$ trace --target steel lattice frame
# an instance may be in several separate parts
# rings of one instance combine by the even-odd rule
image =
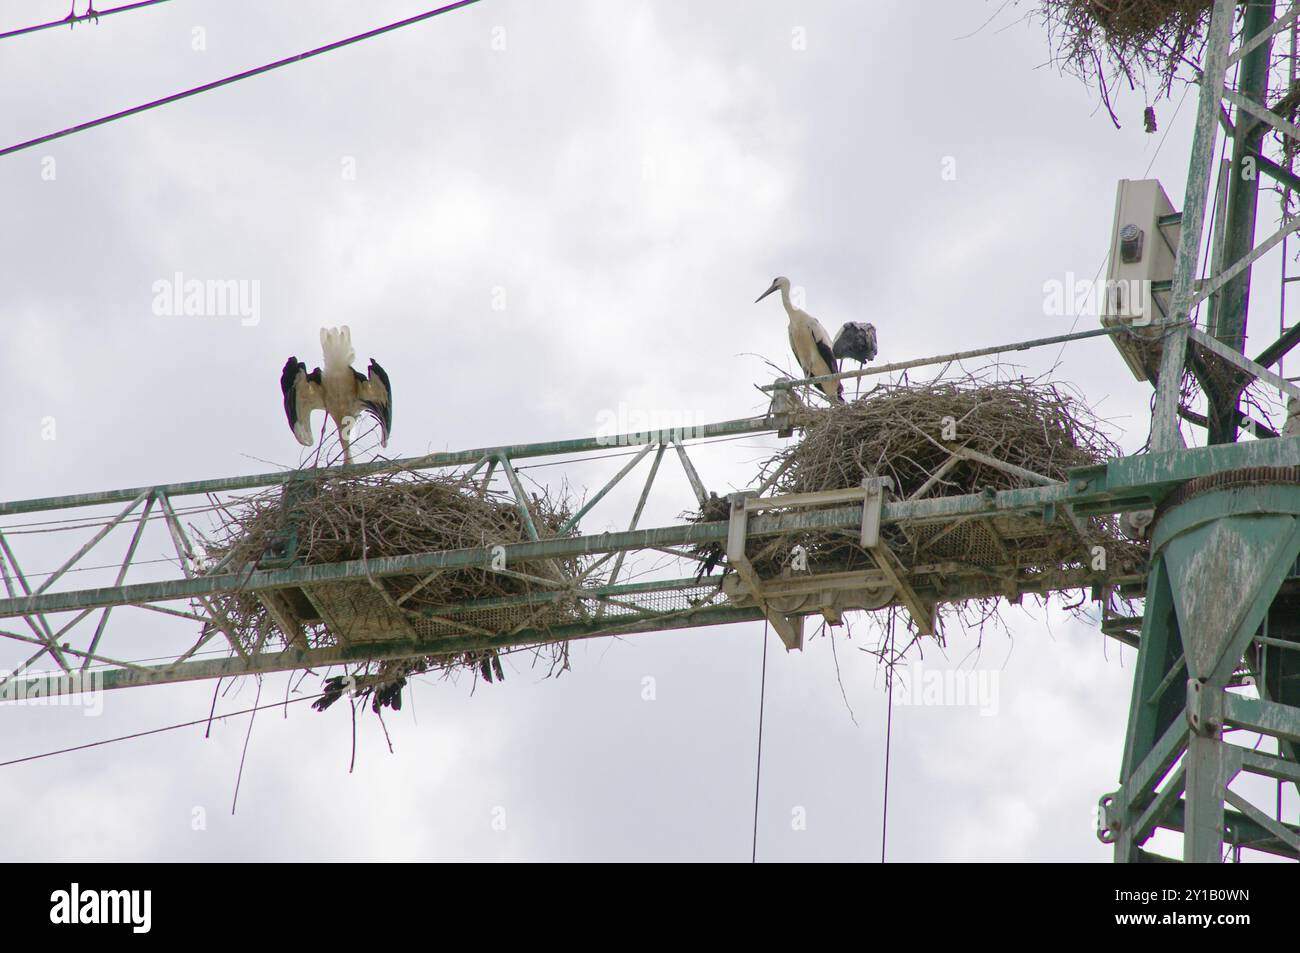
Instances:
[[[1295,396],[1288,382],[1243,356],[1251,266],[1300,225],[1300,217],[1286,218],[1273,236],[1255,242],[1257,173],[1264,173],[1291,187],[1294,177],[1259,153],[1268,128],[1300,142],[1300,128],[1265,107],[1272,38],[1298,21],[1300,5],[1293,4],[1278,18],[1274,0],[1251,0],[1245,7],[1237,48],[1233,50],[1234,2],[1214,0],[1201,69],[1199,107],[1186,188],[1170,310],[1172,325],[1164,337],[1152,422],[1152,459],[1164,459],[1187,481],[1158,513],[1152,528],[1152,559],[1119,789],[1103,797],[1099,835],[1121,862],[1154,859],[1142,846],[1157,828],[1183,831],[1183,860],[1218,863],[1227,843],[1294,858],[1300,855],[1300,828],[1275,812],[1260,809],[1229,787],[1242,772],[1300,784],[1295,745],[1300,739],[1300,634],[1294,603],[1279,593],[1300,556],[1300,491],[1285,448],[1295,437],[1235,445],[1242,382],[1252,376]],[[1189,364],[1202,378],[1208,400],[1209,452],[1228,453],[1263,444],[1277,459],[1259,471],[1227,463],[1217,474],[1190,475],[1180,464],[1207,451],[1183,450],[1178,417],[1182,381]],[[1226,195],[1217,220],[1210,272],[1199,281],[1201,247],[1219,127],[1235,142]],[[1239,729],[1275,740],[1276,756],[1229,743],[1228,736]],[[1224,362],[1248,374],[1211,387],[1202,369],[1210,361]],[[1275,364],[1295,342],[1281,340],[1261,354],[1261,360]],[[1233,690],[1245,672],[1254,680],[1260,698],[1251,700]],[[1193,309],[1202,301],[1210,304],[1205,331],[1192,326]],[[1240,64],[1235,89],[1225,85],[1230,69]]]
[[[1068,486],[1042,477],[1039,488],[989,495],[891,501],[880,487],[787,497],[772,496],[770,479],[756,491],[735,495],[729,520],[638,528],[665,454],[678,457],[698,504],[708,496],[687,449],[691,443],[731,435],[787,432],[791,422],[781,413],[696,427],[685,433],[632,434],[476,450],[313,471],[338,478],[392,470],[455,469],[490,481],[494,470],[511,490],[529,527],[533,526],[514,463],[540,457],[636,453],[568,520],[571,527],[649,457],[646,478],[624,531],[543,539],[531,528],[532,541],[341,563],[276,568],[205,566],[178,513],[193,498],[292,484],[302,470],[51,498],[0,503],[0,518],[43,512],[65,519],[84,508],[126,503],[37,586],[26,574],[10,537],[0,530],[0,566],[9,598],[0,599],[0,619],[20,620],[29,631],[0,627],[0,636],[35,646],[32,656],[0,684],[15,693],[67,691],[69,676],[95,668],[99,687],[111,688],[325,666],[344,662],[412,657],[589,637],[771,618],[791,648],[801,643],[799,616],[787,607],[799,592],[892,588],[895,602],[919,617],[928,615],[940,594],[913,593],[879,541],[880,526],[975,520],[998,514],[1024,513],[1068,529]],[[542,630],[527,627],[487,634],[466,623],[458,633],[440,635],[435,645],[416,640],[386,640],[381,644],[278,649],[266,644],[253,653],[230,634],[210,597],[238,591],[265,591],[493,565],[493,555],[504,556],[504,567],[535,559],[596,557],[584,574],[554,587],[553,599],[579,600],[589,605],[588,620]],[[741,589],[687,576],[619,583],[619,572],[628,554],[661,551],[682,555],[684,547],[718,542],[740,566],[745,542],[805,530],[841,530],[860,537],[882,555],[880,569],[803,580],[762,582],[749,575]],[[176,657],[149,666],[104,655],[98,648],[113,608],[127,606],[161,612],[203,625],[203,634]],[[131,538],[113,585],[86,589],[55,585],[115,533]],[[165,579],[127,581],[145,527],[151,520],[164,525],[178,558]],[[1020,592],[1075,588],[1103,581],[1092,572],[1021,580]],[[944,599],[987,594],[991,583],[981,578],[964,579],[955,565]],[[544,599],[534,595],[484,600],[461,607],[468,611],[535,605]],[[50,673],[20,677],[47,655],[58,668]],[[195,655],[216,645],[230,652],[224,659],[195,659]],[[592,582],[592,570],[612,561],[612,573]],[[876,529],[869,541],[863,514]],[[86,620],[99,613],[92,630]],[[74,645],[74,631],[85,635]]]

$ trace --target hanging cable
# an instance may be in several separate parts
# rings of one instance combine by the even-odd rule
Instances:
[[[891,630],[889,640],[889,662],[887,666],[887,719],[885,751],[884,788],[882,812],[881,863],[885,863],[886,847],[887,819],[889,784],[890,756],[892,736],[892,694],[894,678],[894,636]]]
[[[231,815],[235,815],[238,795],[242,779],[242,773],[244,768],[247,751],[256,714],[258,710],[263,683],[263,678],[259,675],[257,679],[257,691],[253,706],[251,710],[250,719],[242,752],[232,802]],[[210,713],[209,722],[211,718]]]
[[[48,22],[0,33],[0,40],[11,38],[65,25],[72,27],[77,23],[93,18],[96,22],[102,17],[168,2],[170,0],[140,0],[130,4],[97,10],[93,10],[93,1],[87,13],[79,17],[72,13],[62,19]],[[75,2],[72,9],[75,11]]]
[[[765,688],[768,630],[768,621],[764,619],[762,662],[760,689],[760,707],[758,733],[753,832],[751,863],[756,863],[760,783],[761,779],[761,765],[762,743],[765,697]]]
[[[456,0],[456,2],[377,28],[211,82],[160,98],[48,134],[15,144],[0,150],[1,157],[187,98],[328,52],[411,25],[436,16],[479,2],[479,0]]]
[[[59,755],[93,748],[118,742],[139,738],[203,724],[254,712],[258,710],[307,701],[322,697],[324,692],[302,697],[285,702],[275,702],[270,704],[217,715],[211,715],[195,720],[143,731],[75,746],[0,762],[0,768],[39,760]]]

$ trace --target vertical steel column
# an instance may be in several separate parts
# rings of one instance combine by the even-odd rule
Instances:
[[[1156,400],[1152,416],[1151,449],[1156,452],[1178,449],[1180,444],[1177,412],[1183,371],[1186,363],[1188,336],[1186,332],[1198,269],[1205,213],[1218,129],[1218,117],[1232,29],[1233,3],[1229,0],[1215,0],[1207,38],[1200,85],[1198,112],[1182,212],[1180,239],[1171,294],[1171,318],[1176,324],[1166,336],[1158,375]]]
[[[1254,248],[1258,202],[1259,170],[1257,159],[1269,126],[1239,109],[1236,118],[1225,230],[1223,262],[1230,265],[1249,254]],[[1210,300],[1208,330],[1219,340],[1238,351],[1244,350],[1249,303],[1251,268],[1247,268],[1223,286]],[[1208,400],[1209,444],[1234,442],[1238,434],[1240,384],[1207,378],[1201,382]],[[1262,105],[1267,101],[1272,43],[1269,37],[1242,57],[1237,91],[1240,95]],[[1242,44],[1270,29],[1275,19],[1275,0],[1250,0],[1244,16]]]

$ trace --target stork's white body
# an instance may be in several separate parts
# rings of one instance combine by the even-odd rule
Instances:
[[[338,329],[321,329],[320,335],[324,364],[321,375],[322,393],[325,411],[334,421],[342,436],[344,431],[360,413],[358,378],[352,367],[355,356],[347,327]]]
[[[819,343],[825,347],[831,347],[831,342],[828,333],[817,319],[799,309],[788,306],[789,318],[788,334],[791,346],[802,369],[810,376],[820,376],[837,373],[837,369],[827,365],[818,348]],[[834,397],[837,387],[836,382],[827,382],[821,385],[829,397]]]
[[[362,413],[374,415],[381,428],[381,445],[386,446],[392,415],[392,394],[387,374],[371,359],[368,376],[362,376],[352,366],[355,355],[347,325],[337,328],[322,328],[319,333],[325,366],[307,374],[305,365],[291,356],[282,373],[281,384],[289,423],[299,441],[305,446],[313,445],[310,417],[312,410],[323,409],[336,424],[346,463],[351,463],[351,430]]]
[[[815,318],[792,304],[789,293],[790,284],[786,278],[779,278],[774,281],[773,291],[779,289],[782,303],[789,318],[788,333],[790,346],[803,372],[809,377],[821,376],[838,373],[838,365],[832,356],[832,342],[823,325]],[[818,385],[831,401],[842,401],[842,386],[836,381],[828,381]]]

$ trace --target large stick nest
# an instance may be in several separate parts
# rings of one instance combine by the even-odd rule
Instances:
[[[1048,478],[1062,481],[1069,469],[1099,463],[1120,453],[1090,411],[1058,385],[1024,379],[987,383],[972,379],[925,384],[879,385],[861,399],[843,406],[805,412],[802,439],[769,462],[766,468],[786,466],[776,485],[785,494],[858,487],[867,476],[890,476],[894,481],[896,494],[906,498],[922,488],[960,445]],[[928,495],[939,496],[1026,486],[1024,478],[983,463],[963,460],[953,465]]]
[[[247,499],[233,509],[224,510],[221,529],[204,543],[208,558],[227,572],[292,563],[309,566],[523,542],[531,539],[515,501],[501,493],[485,492],[475,481],[446,475],[399,471],[352,479],[323,479],[308,472],[285,488]],[[280,590],[282,611],[286,607],[302,630],[285,632],[258,592],[240,592],[211,598],[219,620],[249,650],[266,643],[324,645],[372,640],[387,618],[399,631],[378,632],[380,640],[416,633],[433,618],[461,617],[464,603],[499,597],[524,597],[554,590],[544,580],[562,585],[562,576],[577,573],[577,561],[538,560],[510,564],[504,572],[486,566],[453,569],[434,574],[411,574],[313,585],[302,590]],[[434,656],[419,662],[362,667],[363,686],[375,688],[376,705],[387,690],[390,705],[395,676],[416,671],[469,669],[489,681],[503,674],[494,652]],[[513,627],[539,629],[576,618],[571,603],[539,600],[539,605],[497,610],[491,631]],[[542,538],[556,536],[571,513],[567,499],[553,499],[548,493],[534,494],[528,504],[535,527]],[[568,647],[562,643],[546,643],[544,650],[552,664],[565,664]],[[486,623],[475,616],[464,623],[464,632],[484,631]]]
[[[769,459],[761,469],[760,480],[776,477],[771,491],[778,495],[858,488],[866,477],[891,477],[895,499],[940,497],[1025,488],[1065,479],[1070,469],[1101,463],[1120,452],[1090,409],[1060,385],[1028,379],[990,382],[971,377],[957,381],[881,386],[849,404],[798,412],[802,439]],[[1004,579],[1035,573],[1072,571],[1091,565],[1094,545],[1104,546],[1109,572],[1137,570],[1145,562],[1145,545],[1119,536],[1114,518],[1081,520],[1078,528],[1060,514],[1052,525],[1038,517],[1008,514],[995,517],[887,527],[884,537],[906,567],[922,575],[916,581],[923,585],[954,566]],[[769,578],[787,572],[795,546],[802,546],[811,572],[832,572],[871,567],[875,562],[848,534],[820,532],[779,537],[756,546],[749,555],[760,575]],[[953,456],[962,449],[976,452],[1001,465]],[[725,507],[716,507],[696,518],[725,519]]]

